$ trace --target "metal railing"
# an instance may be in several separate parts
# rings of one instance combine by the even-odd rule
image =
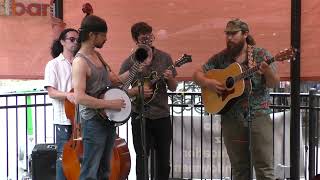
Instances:
[[[189,92],[187,88],[182,88],[183,92],[169,93],[169,102],[171,111],[173,127],[173,138],[171,152],[171,170],[170,177],[178,179],[226,179],[231,177],[231,169],[221,135],[220,120],[218,116],[205,113],[201,100],[201,93]],[[53,124],[53,110],[47,92],[34,92],[30,93],[22,93],[0,94],[0,138],[3,145],[0,151],[0,179],[21,179],[24,171],[29,171],[29,157],[35,144],[44,143],[54,143],[55,136]],[[319,110],[319,104],[320,96],[311,91],[310,93],[301,93],[301,120],[302,124],[301,145],[302,152],[300,158],[302,163],[301,174],[301,178],[308,179],[319,172],[318,162]],[[271,93],[271,106],[273,113],[271,114],[273,127],[274,147],[274,157],[277,173],[284,178],[288,175],[284,166],[290,166],[290,162],[288,154],[289,150],[290,127],[290,93]],[[132,144],[130,128],[130,122],[118,129],[119,135],[128,141],[132,159],[134,159],[134,150]],[[130,174],[135,172],[134,162]],[[129,176],[129,179],[135,179],[134,176]]]

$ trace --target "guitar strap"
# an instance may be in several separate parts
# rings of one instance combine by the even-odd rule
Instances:
[[[96,52],[97,55],[99,59],[104,66],[105,70],[110,72],[114,74],[118,81],[123,84],[121,80],[118,77],[112,70],[110,66],[106,63],[99,52]],[[96,109],[96,112],[99,117],[104,120],[108,120],[105,122],[110,123],[111,123],[112,126],[114,126],[114,123],[110,122],[108,117],[103,110],[104,109]],[[107,91],[109,87],[106,87],[101,94],[103,94]]]
[[[122,86],[124,84],[119,77],[114,71],[112,71],[111,67],[106,63],[99,52],[96,52],[99,59],[104,66],[107,72],[108,70],[110,72],[117,78],[117,82],[121,84]]]
[[[254,46],[250,45],[248,45],[248,51],[247,49],[248,55],[247,53],[248,57],[248,64],[249,68],[255,67],[256,66],[256,62],[254,61],[253,54]]]
[[[103,58],[99,52],[96,52],[97,55],[99,59],[104,66],[106,70],[112,72],[112,71],[109,65],[105,62]]]
[[[257,65],[256,64],[256,63],[253,57],[253,53],[254,47],[253,45],[248,45],[247,52],[248,63],[247,68],[249,69]],[[251,94],[252,90],[252,82],[250,77],[249,79],[245,80],[245,87],[247,88],[245,88],[249,96]]]

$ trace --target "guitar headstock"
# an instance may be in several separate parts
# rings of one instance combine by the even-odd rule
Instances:
[[[175,61],[174,65],[175,67],[179,67],[183,65],[184,64],[191,62],[192,62],[192,58],[191,55],[184,54],[184,55],[177,60]]]
[[[288,49],[284,49],[284,50],[279,52],[279,53],[275,55],[274,60],[277,61],[282,61],[294,59],[295,53],[298,51],[294,48],[290,48]]]

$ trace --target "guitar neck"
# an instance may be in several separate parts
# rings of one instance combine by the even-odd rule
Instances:
[[[161,78],[162,80],[164,76],[162,73],[161,76],[157,76],[153,81],[154,82],[156,82],[160,80]],[[168,67],[167,70],[173,70],[175,67],[175,65],[172,65]]]
[[[172,65],[167,68],[169,70],[173,70],[175,67],[175,65]]]
[[[247,70],[235,77],[234,76],[235,81],[241,80],[247,78],[251,76],[259,70],[259,65],[256,66],[251,68]],[[266,63],[269,65],[273,62],[275,61],[274,57],[270,59],[267,59]]]

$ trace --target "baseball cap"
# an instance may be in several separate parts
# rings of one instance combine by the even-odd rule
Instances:
[[[249,27],[248,27],[247,23],[244,22],[237,18],[238,19],[233,19],[228,22],[224,31],[226,32],[230,32],[245,31],[249,31]]]

